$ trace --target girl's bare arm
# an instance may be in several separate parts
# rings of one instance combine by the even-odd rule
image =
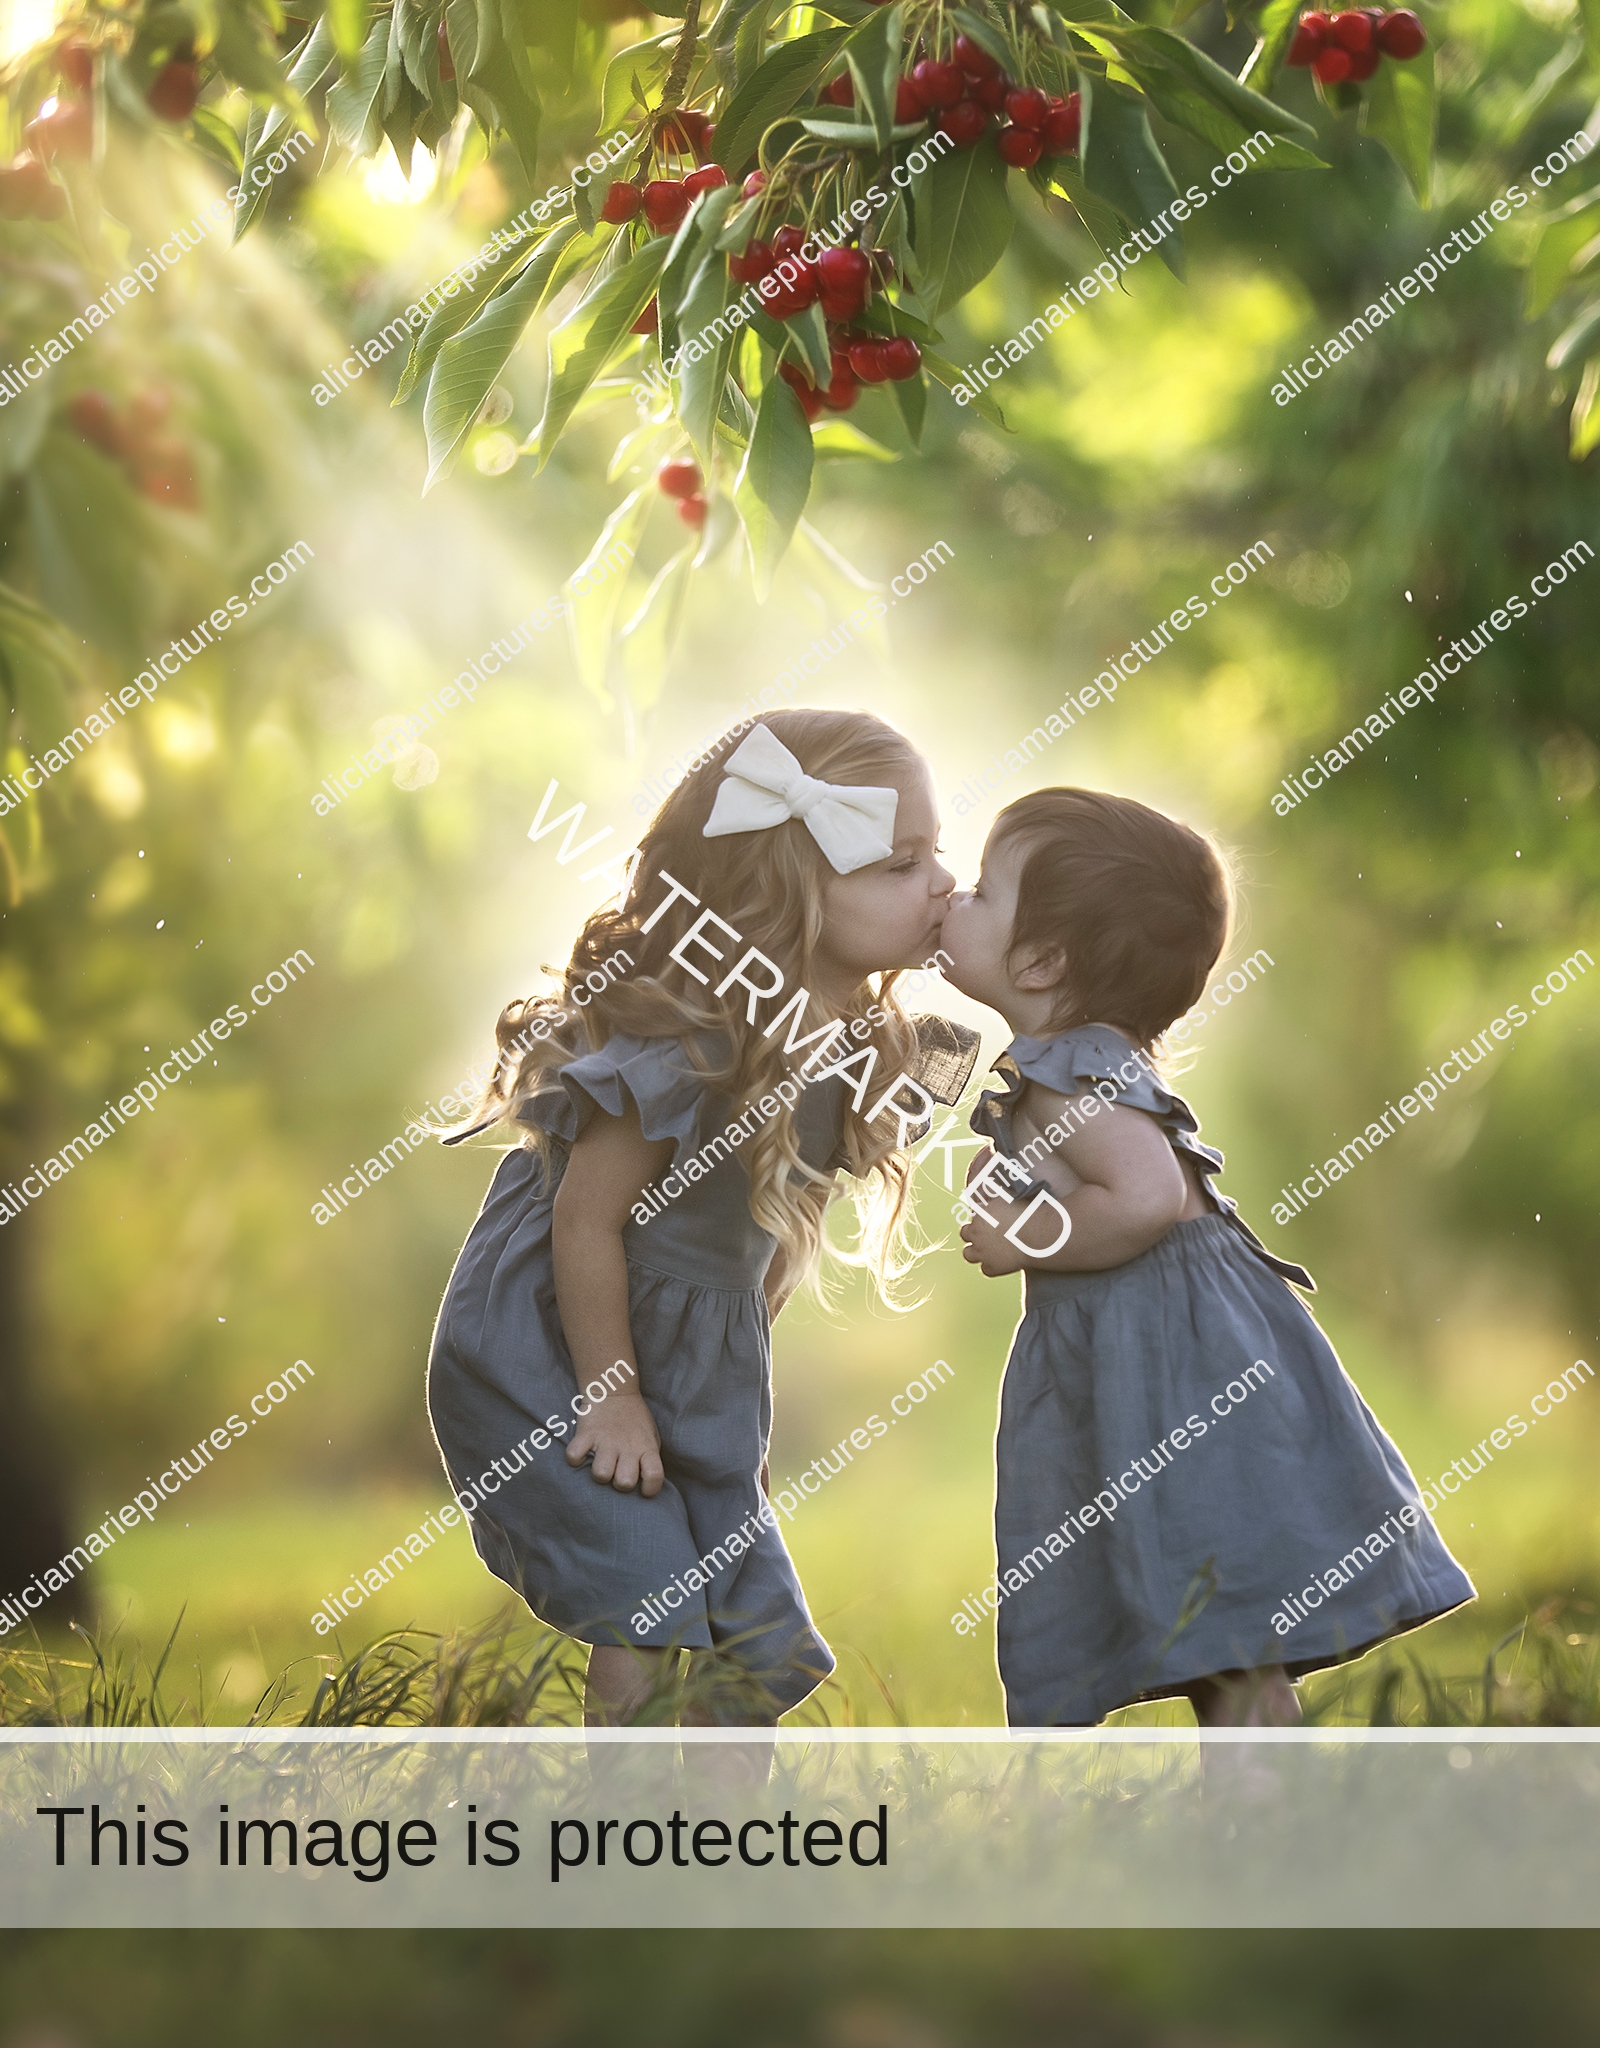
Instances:
[[[580,1391],[597,1382],[608,1390],[602,1400],[591,1400],[566,1451],[568,1462],[577,1466],[592,1451],[591,1475],[596,1482],[654,1497],[664,1480],[657,1428],[639,1389],[628,1307],[630,1286],[621,1234],[645,1185],[665,1169],[672,1155],[671,1142],[646,1140],[632,1104],[622,1117],[596,1113],[574,1144],[553,1206],[552,1245],[558,1311]]]
[[[1065,1140],[1029,1170],[1055,1193],[1072,1220],[1072,1234],[1057,1253],[1036,1259],[1006,1240],[1004,1233],[1023,1214],[1023,1203],[1005,1198],[981,1201],[992,1222],[975,1215],[962,1231],[966,1258],[992,1277],[1021,1270],[1099,1271],[1123,1264],[1154,1245],[1181,1217],[1205,1213],[1205,1205],[1156,1120],[1143,1111],[1105,1103],[1092,1096],[1071,1100],[1043,1090],[1029,1091],[1035,1127],[1055,1125],[1068,1131]],[[1025,1235],[1043,1244],[1058,1234],[1057,1219],[1049,1212],[1036,1216]],[[1092,1116],[1075,1114],[1079,1102],[1097,1104]],[[980,1171],[987,1155],[980,1155],[972,1170]]]

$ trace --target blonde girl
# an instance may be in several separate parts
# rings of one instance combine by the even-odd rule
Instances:
[[[718,1719],[766,1724],[804,1698],[832,1669],[762,1488],[771,1416],[769,1320],[818,1265],[824,1212],[838,1167],[869,1183],[861,1255],[886,1286],[901,1267],[910,1164],[904,1148],[916,1113],[958,1098],[971,1051],[926,1048],[894,995],[894,978],[934,952],[953,879],[937,858],[935,802],[928,768],[897,730],[867,714],[792,709],[723,742],[666,800],[645,835],[623,902],[587,920],[554,997],[509,1005],[497,1027],[502,1056],[474,1129],[502,1123],[513,1138],[451,1276],[432,1343],[428,1402],[437,1441],[481,1558],[550,1625],[589,1645],[586,1714],[593,1723],[627,1720],[664,1687],[664,1661],[680,1648],[710,1653],[735,1682]]]

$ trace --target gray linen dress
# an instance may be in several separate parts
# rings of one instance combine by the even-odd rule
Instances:
[[[710,1093],[679,1040],[618,1035],[549,1075],[518,1115],[558,1140],[553,1172],[528,1148],[506,1152],[449,1280],[433,1336],[427,1394],[434,1434],[454,1489],[490,1473],[492,1500],[469,1515],[474,1543],[483,1562],[551,1626],[585,1643],[721,1649],[754,1677],[781,1711],[800,1703],[834,1668],[758,1480],[772,1425],[770,1334],[763,1282],[776,1242],[749,1214],[749,1177],[740,1152],[725,1152],[660,1212],[623,1230],[639,1386],[660,1434],[665,1483],[653,1499],[603,1486],[565,1460],[577,1383],[558,1314],[552,1258],[552,1207],[569,1147],[597,1110],[620,1116],[631,1098],[647,1138],[674,1142],[673,1172],[728,1126],[732,1106]],[[938,1101],[955,1102],[973,1065],[977,1039],[936,1019],[917,1019],[923,1050],[912,1070]],[[807,1086],[794,1111],[801,1157],[823,1172],[838,1164],[845,1082],[836,1076]],[[564,1427],[543,1446],[513,1451],[550,1418]]]
[[[1118,1103],[1155,1116],[1176,1153],[1196,1166],[1213,1214],[1175,1224],[1143,1255],[1107,1271],[1027,1273],[1024,1310],[1004,1374],[997,1441],[998,1658],[1011,1726],[1087,1725],[1133,1700],[1166,1697],[1215,1672],[1283,1663],[1292,1677],[1336,1663],[1476,1597],[1421,1505],[1417,1483],[1289,1281],[1312,1288],[1305,1270],[1271,1256],[1212,1183],[1223,1155],[1198,1141],[1195,1115],[1119,1033],[1095,1025],[1046,1040],[1018,1037],[996,1063],[1006,1089],[983,1094],[972,1128],[1014,1159],[1011,1114],[1028,1080],[1070,1097],[1106,1082]],[[1290,1607],[1303,1588],[1323,1597]]]

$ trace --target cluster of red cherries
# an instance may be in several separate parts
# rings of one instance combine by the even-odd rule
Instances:
[[[67,93],[48,98],[23,132],[27,148],[0,170],[0,220],[57,220],[66,212],[66,194],[51,178],[50,165],[58,159],[86,160],[94,153],[94,105],[89,97],[72,97],[92,94],[96,56],[93,46],[78,36],[65,41],[56,53],[56,67]],[[198,66],[190,55],[179,55],[163,66],[146,92],[146,104],[157,117],[172,123],[189,119],[201,91]]]
[[[1383,55],[1403,62],[1418,56],[1428,40],[1419,17],[1408,9],[1388,11],[1374,8],[1330,14],[1318,11],[1302,15],[1285,61],[1290,66],[1310,68],[1315,78],[1324,85],[1365,81],[1375,75]]]
[[[950,60],[924,58],[896,83],[895,121],[900,125],[922,123],[929,119],[960,148],[974,147],[989,130],[991,118],[1001,121],[995,145],[1002,159],[1012,168],[1029,169],[1044,156],[1069,155],[1079,150],[1081,115],[1078,93],[1062,99],[1009,79],[996,59],[965,34],[956,36]],[[821,100],[844,108],[854,104],[854,84],[848,71],[831,81],[820,94]]]
[[[697,463],[691,457],[665,459],[658,467],[656,481],[661,491],[676,502],[677,515],[688,526],[698,529],[704,525],[708,508],[703,475]]]
[[[166,429],[172,394],[162,386],[151,386],[135,394],[125,407],[119,408],[105,391],[95,388],[83,389],[72,398],[67,409],[69,421],[80,437],[123,468],[133,486],[153,502],[197,510],[200,502],[188,447]]]

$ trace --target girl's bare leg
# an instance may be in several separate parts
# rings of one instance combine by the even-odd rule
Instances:
[[[1206,1729],[1292,1727],[1302,1719],[1298,1697],[1282,1665],[1247,1670],[1229,1670],[1210,1675],[1187,1690],[1199,1724]],[[1282,1801],[1284,1790],[1280,1760],[1269,1746],[1245,1742],[1201,1746],[1202,1783],[1206,1796],[1223,1800],[1222,1813],[1269,1809]]]
[[[1188,1696],[1201,1727],[1269,1727],[1297,1725],[1302,1717],[1298,1696],[1282,1665],[1246,1670],[1232,1669],[1214,1674],[1188,1687]]]
[[[667,1677],[662,1668],[664,1659],[677,1653],[663,1650],[597,1645],[591,1647],[586,1674],[584,1718],[586,1726],[619,1726],[628,1724],[654,1695],[658,1697]]]
[[[760,1789],[768,1783],[773,1759],[773,1740],[769,1733],[746,1743],[684,1743],[685,1782],[691,1799],[710,1799],[719,1794],[732,1794]],[[684,1727],[741,1727],[770,1730],[776,1726],[775,1716],[752,1697],[748,1688],[737,1688],[721,1702],[709,1687],[687,1701],[681,1717]],[[696,1677],[710,1677],[710,1660],[705,1653],[691,1653],[690,1665],[691,1688]]]

